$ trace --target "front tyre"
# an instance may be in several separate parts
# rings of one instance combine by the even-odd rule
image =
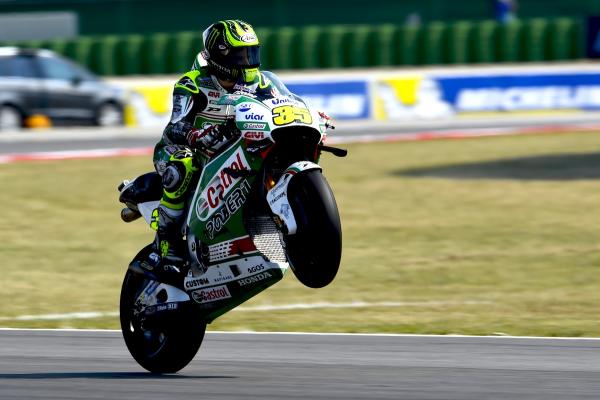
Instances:
[[[338,271],[341,258],[342,240],[341,222],[335,199],[331,189],[325,178],[319,170],[310,170],[301,173],[293,178],[288,187],[288,199],[297,223],[297,232],[292,235],[286,236],[286,247],[291,267],[298,280],[306,286],[313,288],[321,288],[332,282]]]
[[[202,342],[205,332],[206,324],[197,322],[194,318],[181,318],[160,323],[145,321],[134,315],[134,305],[136,300],[149,281],[142,275],[128,270],[125,276],[121,291],[120,306],[120,323],[126,346],[135,360],[144,368],[153,373],[174,373],[185,367],[195,356]]]

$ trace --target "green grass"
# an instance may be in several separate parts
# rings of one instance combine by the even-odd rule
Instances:
[[[292,310],[271,312],[234,310],[215,321],[209,329],[248,330],[490,334],[561,336],[600,336],[600,133],[576,133],[419,142],[348,145],[349,155],[345,160],[325,155],[321,163],[338,199],[344,232],[343,260],[338,278],[327,288],[315,290],[301,286],[290,271],[283,281],[249,301],[245,306],[303,303],[400,302],[395,307],[373,306],[359,308]],[[2,220],[0,233],[1,301],[0,317],[35,314],[117,310],[121,280],[129,260],[153,235],[142,222],[127,224],[120,222],[116,186],[120,180],[152,169],[149,157],[28,163],[0,165]],[[118,318],[45,321],[0,320],[2,326],[118,328]]]

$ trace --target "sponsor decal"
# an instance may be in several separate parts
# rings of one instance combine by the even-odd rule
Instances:
[[[229,274],[223,275],[223,274],[220,269],[218,272],[219,276],[214,278],[213,279],[214,282],[217,283],[229,281],[234,279],[234,276]]]
[[[592,87],[593,86],[572,88],[564,86],[547,86],[534,88],[521,87],[475,89],[464,89],[459,92],[456,102],[457,111],[462,112],[487,111],[504,111],[548,109],[600,107],[600,86]]]
[[[216,233],[220,232],[228,221],[231,216],[241,208],[246,201],[246,198],[250,191],[250,185],[245,179],[239,187],[235,188],[231,193],[224,201],[224,206],[219,209],[206,223],[206,230],[207,236],[211,239],[213,239]]]
[[[249,114],[244,115],[244,118],[247,120],[263,120],[264,116],[262,115],[251,113]]]
[[[243,178],[234,178],[223,170],[229,168],[235,170],[251,169],[249,164],[245,157],[242,149],[237,149],[223,164],[222,168],[218,171],[208,185],[201,194],[196,206],[196,211],[198,218],[202,221],[207,220],[213,213],[217,209],[223,204],[223,200],[226,194]]]
[[[264,139],[265,136],[263,132],[249,131],[250,132],[245,132],[243,135],[244,138],[254,140],[259,140]]]
[[[187,280],[184,285],[186,289],[192,289],[203,286],[209,284],[209,280],[206,278],[193,278],[195,279]]]
[[[257,265],[256,266],[250,267],[246,270],[250,273],[253,273],[261,271],[265,269],[265,267],[262,263]]]
[[[196,302],[201,304],[206,303],[212,302],[229,298],[231,298],[231,294],[225,285],[213,287],[211,288],[203,289],[192,292],[192,297]]]
[[[290,103],[296,103],[295,101],[289,98],[278,98],[276,99],[271,100],[271,104],[276,105]]]
[[[175,310],[179,307],[177,303],[167,303],[165,304],[161,304],[147,307],[143,312],[147,315],[151,315],[157,312],[159,312]]]
[[[239,106],[238,110],[242,112],[246,112],[250,110],[252,108],[251,104],[247,103],[244,103]]]
[[[440,77],[436,78],[443,91],[445,100],[452,104],[457,113],[472,112],[504,112],[561,109],[594,110],[600,109],[600,73],[596,72],[588,73],[581,73],[565,71],[564,73],[534,74],[524,72],[517,74],[457,77]]]
[[[238,280],[238,284],[242,287],[251,284],[260,282],[273,276],[270,273],[265,271],[265,272],[246,278],[245,278]]]
[[[286,192],[284,191],[274,196],[269,202],[270,205],[272,205],[276,203],[279,199],[283,198],[286,194]]]
[[[219,92],[211,91],[210,91],[207,93],[208,97],[219,98],[220,96]]]
[[[256,42],[257,38],[255,34],[247,33],[249,34],[245,34],[241,37],[241,41],[248,43]]]
[[[244,129],[249,129],[264,130],[267,125],[266,123],[261,123],[249,122],[245,122],[243,126]]]
[[[257,97],[253,94],[255,93],[258,86],[258,83],[249,85],[243,84],[236,84],[233,89],[236,93],[240,93],[244,95],[244,96]]]

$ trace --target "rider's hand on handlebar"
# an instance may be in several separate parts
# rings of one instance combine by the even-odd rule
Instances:
[[[225,124],[212,125],[205,129],[201,130],[195,128],[190,130],[186,136],[189,146],[193,148],[210,148],[224,139],[231,139],[238,132],[239,132],[235,126],[235,122],[230,123],[228,120]]]
[[[192,129],[187,133],[186,138],[190,147],[195,148],[207,148],[213,145],[217,142],[215,132],[213,132],[215,127],[211,126],[212,127],[202,130],[195,128]]]

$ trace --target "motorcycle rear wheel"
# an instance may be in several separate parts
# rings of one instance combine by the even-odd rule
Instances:
[[[320,170],[309,170],[301,173],[294,177],[288,187],[288,199],[297,223],[297,233],[285,237],[286,247],[291,268],[298,280],[307,287],[314,288],[321,288],[331,283],[337,274],[341,258],[342,240],[341,224],[336,202],[332,190]]]
[[[142,275],[128,270],[125,276],[121,291],[120,306],[120,318],[121,328],[126,345],[134,359],[144,368],[150,372],[160,374],[177,372],[189,364],[196,354],[204,338],[206,324],[197,322],[192,318],[179,318],[174,321],[152,324],[148,326],[134,315],[134,304],[140,293],[146,286],[148,279]]]

